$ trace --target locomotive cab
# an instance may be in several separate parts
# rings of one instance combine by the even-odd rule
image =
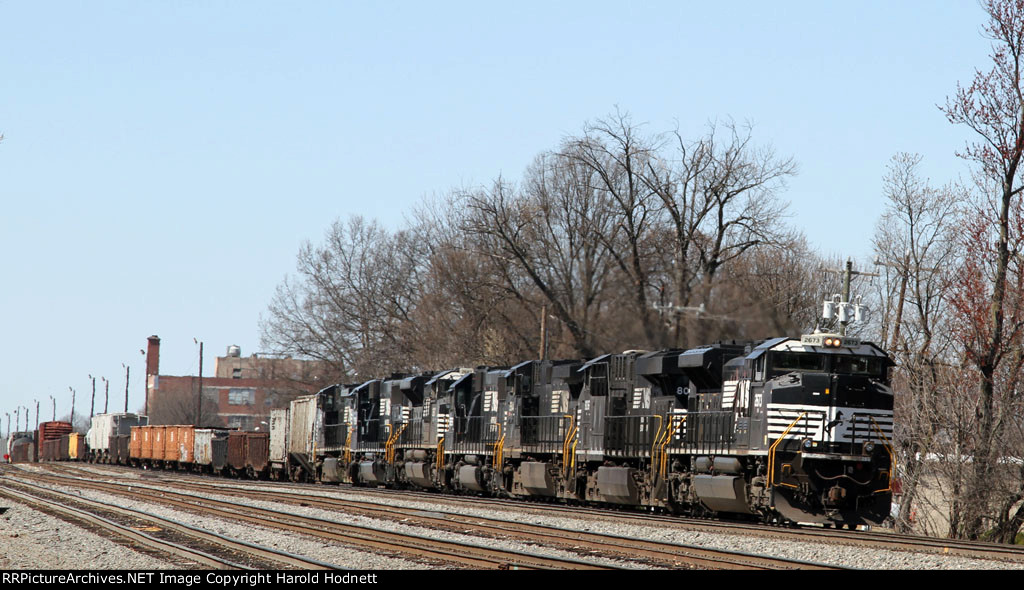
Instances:
[[[758,445],[767,450],[767,481],[776,509],[786,518],[796,521],[847,524],[879,524],[887,516],[891,497],[890,482],[892,465],[893,395],[888,383],[887,372],[892,362],[879,347],[853,338],[830,334],[813,334],[797,339],[774,339],[763,344],[747,357],[752,374],[750,407],[752,418],[764,416],[763,426],[750,431],[752,448]]]

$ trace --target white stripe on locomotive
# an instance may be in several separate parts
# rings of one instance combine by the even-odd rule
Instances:
[[[768,437],[773,440],[778,439],[800,415],[806,412],[805,416],[791,428],[785,437],[790,439],[810,438],[814,441],[840,443],[863,442],[869,440],[880,440],[879,431],[891,442],[893,435],[893,410],[883,410],[841,407],[831,407],[797,404],[768,404]],[[830,423],[832,428],[826,428]]]

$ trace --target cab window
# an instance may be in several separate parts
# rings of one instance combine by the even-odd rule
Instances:
[[[826,372],[826,356],[819,354],[814,354],[794,352],[775,352],[770,360],[771,364],[771,375],[779,375],[794,371],[807,372]]]
[[[881,359],[873,357],[849,356],[841,356],[835,358],[833,372],[841,374],[862,375],[874,376],[880,378],[884,377],[885,372],[885,368]]]

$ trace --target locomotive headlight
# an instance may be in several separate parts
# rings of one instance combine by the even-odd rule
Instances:
[[[870,453],[874,450],[875,446],[874,442],[868,442],[864,444],[863,448],[865,453]]]
[[[831,338],[826,338],[824,341],[824,345],[827,347],[829,347],[833,346],[833,339]]]
[[[806,439],[803,441],[803,445],[804,449],[811,449],[813,443],[811,439]]]

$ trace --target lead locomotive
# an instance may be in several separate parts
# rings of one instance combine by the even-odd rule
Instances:
[[[292,402],[289,410],[274,410],[271,422],[271,469],[283,478],[431,489],[452,492],[658,508],[691,515],[720,513],[777,522],[812,522],[839,525],[880,524],[889,513],[893,464],[893,394],[888,381],[889,357],[877,345],[838,335],[817,333],[797,339],[779,338],[758,342],[722,342],[696,349],[612,354],[585,361],[527,361],[512,367],[482,367],[416,375],[399,375],[358,384],[333,386]]]

